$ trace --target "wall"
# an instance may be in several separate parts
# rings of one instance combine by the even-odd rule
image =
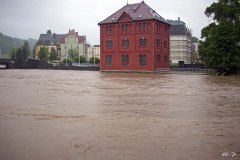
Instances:
[[[115,24],[112,24],[112,32],[106,32],[106,27],[109,25],[101,25],[100,28],[101,53],[101,70],[133,70],[152,71],[156,68],[162,67],[167,68],[169,67],[169,26],[165,24],[162,24],[162,29],[159,30],[159,33],[154,33],[155,29],[155,21],[142,21],[140,22],[127,22]],[[161,39],[161,47],[165,39],[167,41],[168,47],[164,49],[162,48],[158,49],[155,45],[155,41],[157,36]],[[163,60],[159,63],[156,62],[156,56],[157,52],[163,55],[165,54],[168,58],[167,62],[163,64]],[[144,53],[147,57],[147,66],[139,66],[139,55]],[[106,66],[106,55],[113,55],[113,63],[111,67]],[[122,55],[129,55],[129,66],[122,66]],[[147,47],[140,47],[139,43],[139,39],[143,37],[147,39]],[[122,48],[122,40],[126,38],[129,39],[129,48]],[[111,39],[113,42],[113,48],[106,48],[106,41]],[[147,30],[140,30],[139,23],[143,23],[147,23]],[[129,24],[129,31],[127,32],[122,31],[122,24]],[[164,31],[164,26],[168,30]]]

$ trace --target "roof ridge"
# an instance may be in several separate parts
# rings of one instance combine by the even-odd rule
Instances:
[[[98,25],[107,24],[116,23],[123,14],[125,12],[130,16],[133,21],[150,20],[155,20],[160,21],[169,25],[171,25],[165,19],[152,8],[143,1],[140,3],[138,3],[128,4],[124,6],[112,14],[102,21],[98,23]]]

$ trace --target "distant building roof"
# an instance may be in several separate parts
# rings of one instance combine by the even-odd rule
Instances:
[[[166,20],[171,24],[170,31],[170,35],[186,35],[191,36],[191,32],[190,29],[188,29],[183,21],[182,20],[181,22],[179,17],[178,20]]]
[[[126,5],[116,12],[104,20],[99,23],[99,25],[103,24],[114,23],[118,21],[121,16],[122,16],[124,12],[130,16],[132,20],[136,21],[141,20],[148,20],[153,19],[158,20],[167,24],[169,24],[167,21],[154,10],[147,5],[143,0],[141,3],[129,4]]]
[[[38,40],[37,44],[42,45],[55,45],[60,43],[64,43],[64,39],[66,36],[73,35],[77,37],[78,37],[79,41],[79,43],[87,42],[86,41],[86,36],[79,36],[77,31],[76,33],[74,30],[73,30],[68,30],[70,31],[66,34],[54,34],[56,33],[50,34],[40,34],[39,40]]]
[[[48,45],[53,44],[60,43],[60,39],[66,34],[57,34],[53,33],[55,34],[41,34],[38,41],[38,44],[43,45],[43,44],[47,45],[46,44]]]

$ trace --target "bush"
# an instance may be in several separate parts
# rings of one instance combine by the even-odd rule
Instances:
[[[84,56],[80,56],[80,63],[82,63],[86,62],[86,58]],[[74,62],[79,62],[79,57],[76,57],[74,60]]]
[[[61,62],[64,63],[71,63],[72,61],[71,60],[67,58],[68,59],[65,59]]]
[[[95,57],[93,57],[90,59],[90,63],[93,64],[94,64],[94,60],[95,58],[95,64],[99,64],[100,63],[100,59],[97,57],[93,58]]]

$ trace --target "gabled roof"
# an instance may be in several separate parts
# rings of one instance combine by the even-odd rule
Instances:
[[[40,34],[39,40],[38,40],[37,44],[42,45],[54,45],[62,43],[64,43],[64,38],[70,35],[72,35],[78,38],[80,44],[81,43],[86,42],[86,36],[79,36],[78,33],[73,30],[68,30],[70,31],[66,34],[54,34],[56,33],[50,34]]]
[[[41,44],[49,45],[53,44],[60,43],[60,39],[66,34],[40,34],[39,41],[38,39],[38,44],[43,45]]]
[[[170,35],[186,35],[191,36],[191,33],[189,29],[188,29],[183,21],[180,21],[180,19],[178,20],[169,20],[167,21],[171,24],[170,31]]]
[[[81,43],[86,42],[86,36],[79,36],[77,31],[76,33],[75,30],[69,30],[69,32],[62,37],[61,38],[60,43],[66,43],[64,42],[65,38],[65,37],[72,36],[70,35],[77,37],[78,38],[78,42]]]
[[[128,14],[131,18],[133,21],[144,20],[149,20],[153,19],[158,20],[167,24],[169,24],[167,21],[154,10],[147,5],[143,0],[141,3],[129,4],[128,4],[104,20],[99,23],[99,25],[105,24],[114,23],[118,22],[119,18],[124,14],[124,12]]]

